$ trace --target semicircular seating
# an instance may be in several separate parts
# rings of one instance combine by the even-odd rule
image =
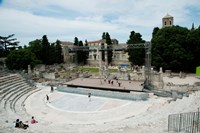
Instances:
[[[24,107],[24,103],[27,98],[34,93],[38,91],[40,91],[41,90],[35,87],[36,86],[32,86],[19,74],[14,74],[0,70],[0,113],[1,121],[0,132],[6,132],[13,129],[14,128],[14,124],[13,123],[17,118],[21,118],[25,120],[23,121],[28,121],[26,120],[30,119],[30,115],[27,114],[25,109]]]

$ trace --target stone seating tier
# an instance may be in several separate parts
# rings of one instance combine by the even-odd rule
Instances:
[[[19,84],[11,86],[13,87],[9,86],[9,88],[5,88],[1,93],[0,102],[4,99],[7,99],[5,97],[9,95],[9,93],[10,93],[17,90],[17,89],[26,85],[28,84],[25,83],[21,83]]]
[[[8,104],[6,104],[6,109],[3,109],[3,113],[4,115],[2,116],[9,116],[4,119],[6,120],[15,120],[17,118],[21,118],[23,116],[24,121],[30,119],[31,116],[26,113],[26,110],[25,110],[23,105],[25,100],[26,100],[27,97],[34,93],[38,91],[39,89],[38,90],[34,88],[30,88],[28,89],[19,96],[21,97],[19,97],[14,101],[12,101],[16,103],[12,103],[12,102],[11,100],[10,105]],[[13,97],[17,96],[16,97],[19,95],[12,95],[12,97]],[[11,107],[12,106],[14,107]]]
[[[31,94],[35,92],[36,89],[34,88],[27,88],[29,89],[25,89],[27,90],[23,92],[19,94],[18,94],[13,98],[11,104],[10,102],[10,107],[12,110],[13,111],[16,113],[17,111],[16,112],[16,107],[18,104],[17,103],[21,104],[19,106],[23,107],[24,103],[23,102],[26,98],[27,97]]]
[[[14,92],[11,94],[7,97],[5,97],[7,98],[3,100],[0,104],[0,105],[2,109],[2,110],[6,111],[10,110],[11,111],[10,105],[8,104],[11,104],[12,100],[11,102],[11,98],[14,94],[15,96],[15,92]]]
[[[0,77],[0,82],[5,82],[3,81],[7,80],[15,78],[21,78],[16,74],[11,74],[13,75],[8,75],[4,77]]]
[[[26,86],[20,87],[19,89],[15,90],[11,93],[9,95],[8,94],[4,103],[4,108],[5,108],[9,100],[10,103],[12,103],[13,100],[12,97],[15,98],[15,96],[17,96],[19,94],[23,93],[25,90],[30,89],[32,88],[28,86],[28,85]]]
[[[15,82],[13,81],[18,81],[23,80],[18,77],[16,78],[8,79],[0,82],[0,86],[10,83]]]
[[[6,122],[1,124],[0,132],[2,131],[1,129],[5,129],[2,127],[6,127],[6,130],[3,130],[7,132],[10,131],[8,130],[13,128],[13,125],[8,125],[8,123],[12,123],[18,118],[23,118],[22,120],[24,121],[30,119],[30,118],[29,114],[28,116],[23,106],[25,100],[32,94],[40,90],[35,88],[31,87],[27,84],[25,79],[23,79],[20,75],[14,74],[12,75],[8,74],[4,74],[5,76],[0,77],[0,108],[1,106],[0,115],[2,123],[3,121]]]
[[[0,84],[0,89],[1,89],[14,84],[21,81],[25,81],[21,79],[22,80],[16,80],[8,81],[8,82],[1,85]]]
[[[4,77],[9,75],[9,73],[2,71],[0,71],[0,77]]]
[[[0,96],[3,92],[4,93],[10,89],[11,89],[19,85],[24,84],[24,82],[22,81],[18,81],[13,83],[12,83],[8,85],[7,84],[2,87],[0,87],[1,88],[0,91]]]

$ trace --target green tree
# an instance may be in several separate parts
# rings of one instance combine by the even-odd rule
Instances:
[[[0,37],[0,52],[4,52],[1,54],[0,55],[1,56],[6,56],[10,50],[11,50],[15,49],[18,45],[19,41],[15,41],[18,39],[14,38],[13,38],[15,34],[12,34],[5,37],[1,36]]]
[[[5,49],[4,51],[3,47],[0,46],[0,57],[5,57],[6,56]]]
[[[191,59],[192,58],[191,53],[187,51],[188,44],[186,39],[189,32],[190,31],[186,28],[185,28],[178,26],[174,26],[172,27],[166,27],[161,29],[153,36],[152,41],[152,65],[153,65],[158,69],[160,68],[158,67],[163,67],[165,69],[169,69],[175,71],[186,71],[187,69],[188,64],[187,64]]]
[[[76,36],[74,39],[74,45],[77,46],[78,46],[79,42],[78,38]]]
[[[84,59],[83,54],[83,42],[78,40],[78,39],[76,36],[74,40],[74,45],[78,47],[75,49],[76,55],[76,60],[77,64],[82,64],[83,62],[83,57]]]
[[[79,46],[77,52],[77,63],[79,64],[83,64],[84,60],[84,56],[83,47],[83,42],[81,41],[79,41],[78,46]]]
[[[87,60],[89,57],[89,48],[87,40],[85,40],[85,45],[84,58],[84,64],[87,64]]]
[[[192,30],[196,29],[194,27],[194,23],[192,23],[192,27],[191,30]]]
[[[111,64],[112,60],[113,53],[112,48],[112,42],[110,36],[108,32],[107,31],[105,36],[106,38],[107,50],[108,48],[107,53],[107,57],[108,65]]]
[[[75,46],[79,47],[75,50],[76,52],[76,60],[77,64],[82,64],[82,65],[87,63],[87,60],[89,56],[89,49],[88,44],[86,39],[85,44],[85,46],[84,46],[82,41],[79,41],[77,37],[75,37],[74,42],[74,46]]]
[[[76,47],[75,50],[75,60],[77,64],[79,64],[78,55],[78,51]],[[75,37],[74,40],[74,46],[79,46],[79,41],[77,37]]]
[[[191,65],[187,65],[185,66],[189,68],[186,69],[192,72],[194,72],[196,67],[199,66],[200,66],[200,53],[199,55],[200,51],[200,27],[197,29],[191,29],[186,39],[188,43],[187,44],[185,47],[185,50],[186,48],[188,55],[191,57],[189,58],[190,60],[191,61],[187,61],[189,62],[187,63]]]
[[[29,44],[28,49],[36,55],[37,59],[42,61],[42,55],[43,57],[42,52],[42,46],[41,42],[43,42],[39,39],[36,39],[36,40],[29,42]]]
[[[153,30],[152,37],[154,37],[159,30],[158,26],[157,28],[156,26]]]
[[[49,60],[50,54],[50,44],[49,43],[46,35],[45,34],[42,38],[42,43],[41,41],[42,49],[42,62],[47,65],[51,64],[50,63],[50,58]]]
[[[15,50],[11,51],[9,55],[7,56],[6,63],[7,68],[11,70],[19,70],[26,69],[26,70],[28,69],[28,65],[31,65],[32,69],[37,63],[40,63],[37,59],[34,53],[33,54],[30,50],[26,49],[22,49],[18,50]]]
[[[51,65],[55,63],[57,63],[56,60],[56,52],[55,43],[51,43],[50,47],[49,48],[49,54],[50,52],[49,57],[49,63],[47,64]]]
[[[61,43],[58,39],[56,42],[55,51],[55,62],[59,64],[62,63],[63,63],[63,59],[62,50]]]
[[[106,44],[102,43],[101,44],[102,53],[101,51],[102,56],[101,54],[102,60],[103,61],[105,62],[105,49],[104,51],[105,47],[105,45]],[[102,40],[106,40],[106,35],[104,31],[102,35]]]
[[[134,32],[136,31],[131,31],[131,33],[129,37],[129,40],[127,41],[128,47],[128,51],[127,49],[129,56],[129,62],[131,62],[132,66],[135,65],[144,65],[145,59],[145,50],[143,48],[139,49],[137,47],[137,49],[130,46],[129,44],[135,44],[142,43],[146,42],[142,39],[142,35],[139,33]]]

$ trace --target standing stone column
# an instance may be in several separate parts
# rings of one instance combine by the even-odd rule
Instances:
[[[163,89],[164,85],[163,78],[163,70],[161,66],[160,68],[159,75],[158,84],[158,88]]]
[[[31,67],[32,66],[28,65],[28,74],[31,75],[32,71],[31,72]]]
[[[142,66],[142,71],[141,69],[142,74],[142,78],[145,79],[146,79],[145,75],[146,77],[145,72],[145,66]]]
[[[161,66],[160,68],[159,75],[160,73],[159,81],[163,81],[163,70]]]

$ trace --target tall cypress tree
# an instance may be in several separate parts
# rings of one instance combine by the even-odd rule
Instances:
[[[63,63],[63,59],[62,50],[61,43],[58,39],[56,42],[55,51],[55,62],[58,63]]]
[[[42,61],[43,63],[48,65],[49,64],[50,64],[49,56],[50,54],[50,44],[49,43],[46,35],[45,34],[42,38],[42,44],[41,42],[42,46],[42,52],[43,56],[42,57]]]
[[[85,48],[84,55],[84,64],[87,64],[87,60],[89,57],[89,48],[87,40],[85,40],[85,46],[84,50]]]
[[[105,61],[105,49],[104,51],[105,47],[105,44],[103,43],[101,43],[102,54],[101,58],[102,56],[102,61],[106,62]],[[106,35],[104,31],[102,35],[102,40],[105,40],[106,39]]]
[[[78,59],[77,57],[78,64],[82,64],[84,61],[84,52],[82,48],[83,48],[83,42],[81,41],[79,41],[78,47],[79,45],[79,50],[77,51]]]
[[[55,43],[53,43],[50,45],[49,54],[50,52],[49,57],[49,64],[53,64],[56,63],[56,54],[55,47]]]
[[[78,46],[79,42],[78,38],[76,36],[74,39],[74,45],[77,46]]]
[[[78,53],[77,48],[73,49],[75,50],[75,61],[77,65],[78,63]],[[74,46],[78,46],[79,45],[79,41],[77,37],[75,37],[74,40]]]
[[[108,66],[112,61],[113,52],[112,49],[112,42],[110,36],[108,32],[106,32],[106,36],[107,50],[108,48],[107,52],[107,56]]]

